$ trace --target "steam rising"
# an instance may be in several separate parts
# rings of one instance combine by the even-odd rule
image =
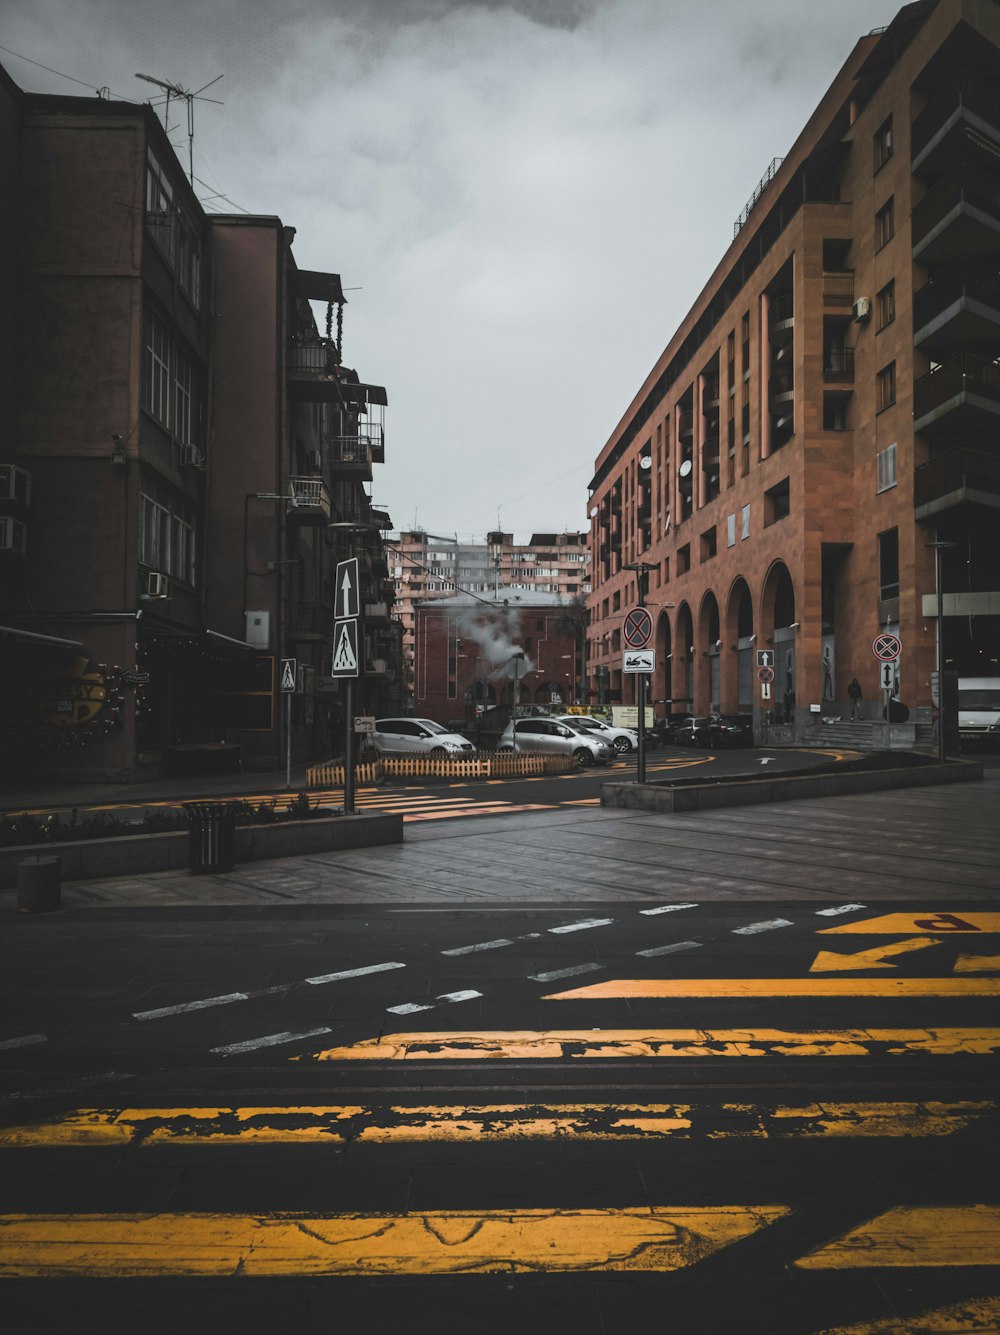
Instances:
[[[456,614],[454,620],[456,633],[464,640],[472,640],[479,648],[479,655],[482,661],[476,673],[492,680],[513,678],[515,666],[511,656],[516,652],[523,654],[523,659],[517,659],[517,674],[520,679],[534,668],[534,662],[525,654],[520,642],[520,620],[517,610],[509,607],[493,609],[469,609]]]

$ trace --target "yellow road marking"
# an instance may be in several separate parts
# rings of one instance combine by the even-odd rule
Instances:
[[[924,911],[915,913],[895,913],[864,920],[858,920],[825,929],[817,929],[822,934],[908,934],[916,932],[939,933],[949,932],[966,933],[977,932],[1000,933],[1000,913],[986,912],[972,912]]]
[[[898,968],[895,964],[885,962],[887,957],[913,951],[940,944],[940,939],[925,936],[912,938],[848,954],[836,952],[820,951],[810,967],[810,972],[820,972]]]
[[[955,973],[988,972],[1000,972],[1000,955],[974,955],[964,954],[958,956],[954,967]]]
[[[1000,1328],[1000,1295],[981,1298],[973,1298],[944,1307],[922,1312],[909,1318],[897,1316],[827,1329],[817,1335],[978,1335],[995,1335]]]
[[[1000,1206],[973,1205],[958,1207],[896,1207],[812,1252],[794,1263],[800,1269],[969,1266],[1000,1265]]]
[[[816,1031],[790,1031],[764,1028],[732,1029],[595,1030],[412,1032],[391,1034],[296,1057],[289,1060],[432,1060],[557,1059],[783,1056],[830,1057],[836,1056],[897,1055],[913,1052],[929,1055],[986,1054],[1000,1049],[1000,1029],[947,1027],[934,1029],[847,1029]]]
[[[197,1213],[159,1214],[0,1215],[0,1277],[107,1276],[118,1278],[174,1275],[239,1276],[369,1275],[605,1271],[670,1272],[689,1266],[790,1214],[788,1206],[764,1205],[704,1207],[629,1207],[622,1209],[576,1209],[450,1210],[419,1214],[343,1214],[319,1217],[297,1214],[244,1215]]]
[[[446,1141],[500,1141],[567,1138],[589,1140],[649,1139],[667,1136],[714,1139],[889,1136],[894,1137],[947,1136],[966,1129],[974,1121],[998,1111],[993,1101],[903,1102],[812,1102],[801,1105],[716,1104],[492,1104],[477,1106],[310,1106],[78,1109],[52,1121],[0,1128],[0,1146],[9,1148],[74,1147],[125,1145],[267,1143],[379,1144]]]
[[[839,997],[915,997],[1000,996],[1000,978],[912,978],[906,977],[852,978],[804,977],[800,978],[649,979],[628,979],[610,980],[544,996],[544,1000],[572,1000],[630,998],[658,998],[803,997],[816,998]]]

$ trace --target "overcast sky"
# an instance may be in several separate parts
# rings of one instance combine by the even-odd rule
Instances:
[[[196,107],[194,169],[207,210],[277,214],[297,231],[294,251],[300,267],[339,272],[349,293],[344,325],[344,362],[388,390],[385,466],[376,469],[373,496],[401,526],[480,540],[497,523],[517,536],[587,527],[587,487],[598,452],[732,239],[733,224],[772,157],[784,155],[861,34],[892,20],[897,0],[568,0],[129,0],[5,0],[0,59],[18,84],[33,91],[86,94],[106,85],[114,96],[142,102],[158,90],[134,77],[140,71],[194,90],[223,74]],[[175,103],[172,140],[187,163],[186,125]]]

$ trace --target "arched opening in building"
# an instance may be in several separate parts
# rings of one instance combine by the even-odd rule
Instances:
[[[669,715],[672,711],[671,701],[672,697],[672,631],[669,619],[665,611],[661,611],[658,616],[653,643],[656,651],[656,667],[650,683],[650,695],[654,708],[654,713],[657,718]]]
[[[677,614],[672,678],[673,684],[673,699],[672,712],[693,712],[695,683],[693,666],[694,652],[694,631],[692,615],[688,605],[685,601],[680,607]]]
[[[724,652],[736,652],[736,703],[737,713],[752,713],[755,698],[754,685],[754,648],[755,644],[753,602],[746,580],[741,576],[736,579],[731,587],[727,604]]]
[[[534,697],[535,703],[546,705],[557,705],[571,703],[572,691],[572,682],[568,676],[561,682],[553,679],[538,684],[535,689]]]
[[[776,722],[793,723],[796,704],[796,634],[799,626],[796,620],[794,587],[789,571],[783,562],[778,561],[771,567],[765,580],[762,602],[762,620],[764,627],[771,627],[768,638],[774,652],[773,713]]]
[[[721,695],[720,620],[717,599],[712,591],[707,591],[703,598],[699,614],[699,633],[698,640],[703,649],[698,661],[701,672],[701,689],[698,693],[698,699],[707,698],[709,712],[720,710]]]

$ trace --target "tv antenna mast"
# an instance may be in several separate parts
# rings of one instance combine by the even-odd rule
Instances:
[[[138,72],[135,77],[151,83],[163,89],[166,94],[166,103],[164,119],[164,129],[169,134],[169,118],[171,98],[185,101],[187,106],[187,126],[189,149],[189,177],[192,188],[194,184],[193,165],[194,113],[193,103],[196,99],[223,105],[220,100],[201,97],[204,90],[215,84],[224,76],[220,74],[196,91],[186,90],[178,84],[166,81]]]

